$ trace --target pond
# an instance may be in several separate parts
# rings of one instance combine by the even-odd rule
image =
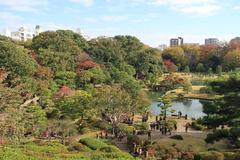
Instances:
[[[203,106],[199,99],[184,99],[180,101],[176,101],[172,102],[172,107],[171,107],[167,110],[173,110],[174,112],[172,113],[173,115],[177,115],[179,111],[182,112],[183,117],[186,113],[188,116],[189,117],[197,119],[202,117],[205,116],[205,113],[203,113]],[[161,103],[159,102],[152,102],[151,107],[151,113],[155,115],[159,115],[161,112],[161,107],[157,106]],[[168,115],[170,115],[171,114],[170,111],[169,111]]]

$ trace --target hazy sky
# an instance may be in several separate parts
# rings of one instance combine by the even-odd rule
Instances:
[[[160,44],[168,44],[170,38],[180,36],[184,37],[185,42],[194,42],[203,43],[205,37],[217,37],[222,40],[228,40],[236,36],[240,36],[240,0],[0,0],[0,30],[7,28],[11,30],[15,30],[21,26],[25,26],[32,29],[37,24],[41,25],[46,29],[71,29],[82,28],[91,37],[95,37],[104,35],[108,36],[112,36],[120,34],[126,35],[126,34],[136,36],[146,43],[152,46],[157,46]]]

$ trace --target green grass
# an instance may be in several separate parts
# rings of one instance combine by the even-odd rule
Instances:
[[[174,145],[176,145],[177,148],[179,148],[184,151],[202,152],[206,151],[210,148],[215,148],[219,150],[224,150],[224,151],[229,149],[229,148],[228,144],[224,141],[221,141],[214,144],[206,144],[204,140],[204,137],[193,137],[189,135],[185,136],[183,136],[184,140],[179,140],[167,138],[161,139],[156,142],[158,142],[164,146],[166,147],[170,147]]]

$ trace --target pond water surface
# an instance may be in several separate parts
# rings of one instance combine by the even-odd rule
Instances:
[[[199,99],[183,99],[185,100],[177,101],[172,102],[172,106],[168,109],[169,111],[168,115],[171,115],[170,110],[171,110],[175,111],[171,114],[177,115],[179,111],[182,112],[183,117],[186,113],[188,116],[188,117],[195,118],[195,119],[200,118],[206,115],[203,112],[203,106]],[[151,113],[155,115],[159,115],[161,112],[161,107],[159,107],[160,102],[152,102],[151,107]]]

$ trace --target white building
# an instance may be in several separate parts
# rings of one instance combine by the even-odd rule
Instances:
[[[88,40],[92,39],[86,34],[85,33],[83,30],[84,29],[78,28],[77,28],[75,32],[76,33],[80,35],[87,40]]]
[[[158,46],[158,49],[162,51],[166,49],[167,47],[167,45],[166,44],[162,44]]]
[[[19,31],[11,32],[8,30],[7,29],[3,31],[2,35],[6,36],[18,41],[26,41],[33,38],[34,37],[43,31],[41,27],[38,25],[37,25],[34,31],[32,31],[28,29],[24,28],[26,27],[21,27],[17,30]]]
[[[1,33],[1,35],[3,35],[7,37],[11,37],[11,33],[8,29],[4,29]]]

